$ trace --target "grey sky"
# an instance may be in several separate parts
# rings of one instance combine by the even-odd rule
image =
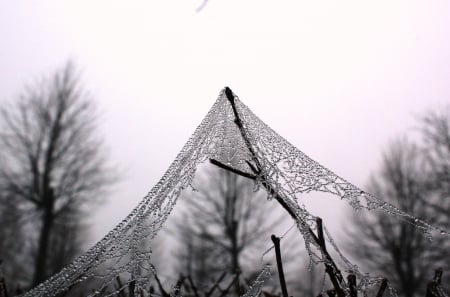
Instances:
[[[68,59],[73,59],[82,71],[84,84],[98,102],[103,112],[102,131],[116,165],[127,170],[126,179],[117,186],[109,201],[96,212],[94,232],[96,240],[123,217],[158,180],[214,102],[221,88],[227,85],[265,122],[300,149],[341,176],[362,187],[380,159],[381,151],[392,137],[414,128],[414,116],[428,108],[443,107],[450,99],[450,1],[384,1],[220,0],[211,0],[202,12],[196,13],[201,0],[93,1],[52,0],[32,1],[4,1],[0,2],[0,103],[17,95],[25,83],[31,83],[61,66]],[[329,215],[336,212],[334,206],[340,202],[328,205]]]

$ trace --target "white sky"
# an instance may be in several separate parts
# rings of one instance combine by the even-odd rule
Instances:
[[[297,147],[341,176],[362,187],[380,159],[382,149],[398,134],[414,128],[414,117],[424,109],[442,107],[450,101],[450,1],[379,0],[375,1],[229,0],[211,0],[200,13],[195,13],[202,0],[84,1],[67,0],[15,1],[0,0],[0,103],[17,95],[25,83],[31,83],[72,59],[82,70],[84,84],[98,102],[103,112],[104,121],[101,128],[115,163],[128,172],[109,199],[95,214],[95,239],[113,227],[155,184],[212,105],[221,89],[227,85],[263,120]],[[336,213],[337,198],[329,197],[335,204],[315,205],[330,216]]]

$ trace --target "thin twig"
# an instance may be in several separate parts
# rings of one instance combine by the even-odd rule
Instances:
[[[190,282],[190,287],[191,287],[194,293],[195,297],[200,297],[197,290],[196,286],[194,284],[192,279],[190,275],[188,277],[189,284]]]
[[[345,297],[345,294],[341,287],[343,280],[338,278],[340,277],[342,278],[341,274],[335,263],[326,261],[324,264],[325,266],[325,270],[329,276],[330,279],[334,287],[336,294],[340,297]],[[327,255],[327,260],[330,259],[332,261],[331,257],[328,253],[326,246],[323,230],[322,218],[317,217],[316,219],[317,235],[318,233],[317,242],[325,255]]]
[[[129,296],[130,297],[135,297],[135,292],[136,280],[132,280],[129,284],[129,294],[128,292]]]
[[[221,281],[222,283],[222,281],[226,275],[226,271],[224,271],[211,288],[205,295],[207,297],[211,296],[211,295],[214,291],[219,285]]]
[[[240,272],[239,272],[237,273],[236,273],[233,279],[230,283],[225,289],[226,290],[223,290],[221,295],[219,296],[222,297],[226,296],[235,282],[239,282],[238,281],[240,274]]]
[[[181,274],[180,274],[179,278],[176,283],[175,287],[174,287],[171,295],[177,296],[181,295],[179,293],[183,284],[185,281],[186,277]],[[177,290],[178,292],[178,294],[174,294]]]
[[[170,297],[170,296],[164,289],[164,287],[163,287],[159,278],[157,275],[158,274],[154,274],[156,282],[157,282],[159,289],[163,297]]]
[[[319,217],[317,217],[316,220],[317,231],[318,237],[318,243],[322,248],[325,252],[326,251],[326,247],[323,230],[323,226],[322,219]]]
[[[118,287],[114,289],[117,291],[119,291],[118,296],[119,294],[119,297],[121,296],[126,297],[123,291],[122,292],[123,285],[120,279],[120,278],[119,274],[116,278],[116,280]]]
[[[288,297],[288,293],[282,264],[281,252],[280,245],[280,238],[272,234],[271,239],[274,244],[275,248],[276,258],[279,275],[280,284],[282,292],[282,296],[284,297]]]
[[[388,281],[386,278],[383,278],[379,289],[377,294],[376,297],[382,297],[387,287]]]
[[[256,175],[253,175],[242,171],[226,165],[214,159],[210,159],[210,162],[215,165],[221,168],[229,171],[241,176],[254,180],[256,180]]]
[[[443,297],[439,289],[442,287],[440,286],[442,277],[443,269],[441,268],[439,268],[435,270],[435,272],[434,279],[427,284],[426,297]]]
[[[356,275],[352,273],[347,276],[348,284],[350,291],[350,297],[357,297],[356,277]]]

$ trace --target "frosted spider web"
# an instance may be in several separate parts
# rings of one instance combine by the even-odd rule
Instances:
[[[262,186],[267,190],[269,198],[276,196],[285,206],[303,236],[307,250],[314,261],[321,262],[327,261],[323,254],[313,252],[313,248],[320,251],[311,234],[311,230],[316,230],[316,218],[298,200],[299,194],[317,191],[334,194],[345,200],[355,209],[378,209],[397,216],[413,224],[428,236],[436,230],[448,234],[423,221],[419,220],[353,185],[313,160],[296,148],[266,125],[243,104],[229,89],[225,88],[220,93],[218,98],[204,119],[160,180],[129,215],[95,245],[71,264],[22,296],[60,296],[78,287],[89,288],[82,296],[117,296],[121,289],[111,292],[111,287],[117,278],[124,280],[123,287],[134,287],[134,296],[155,296],[150,290],[150,284],[156,273],[152,260],[151,246],[153,241],[174,207],[182,190],[190,186],[199,163],[213,161],[242,175],[253,178],[258,186]],[[326,230],[325,238],[337,252],[346,271],[353,271],[359,278],[358,288],[362,290],[380,283],[381,279],[363,274],[342,255]],[[264,267],[259,275],[244,296],[254,296],[258,295],[264,282],[270,275],[270,267]],[[171,296],[178,295],[174,291]]]

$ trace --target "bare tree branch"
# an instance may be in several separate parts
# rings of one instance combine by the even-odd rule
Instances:
[[[36,232],[35,241],[29,248],[28,253],[36,255],[34,259],[33,285],[37,285],[58,268],[69,263],[70,259],[77,254],[81,243],[77,235],[84,225],[81,221],[81,207],[86,203],[94,202],[99,196],[117,177],[105,160],[103,145],[96,134],[96,123],[97,117],[94,104],[80,86],[78,77],[72,64],[68,63],[62,70],[56,72],[51,79],[44,80],[41,85],[28,87],[16,103],[11,102],[0,109],[1,120],[0,157],[2,164],[0,168],[0,202],[6,199],[14,199],[14,205],[19,208],[23,207],[36,213],[36,221],[30,222],[23,232]],[[57,263],[56,256],[60,259],[64,263]],[[24,207],[30,204],[34,207]]]

